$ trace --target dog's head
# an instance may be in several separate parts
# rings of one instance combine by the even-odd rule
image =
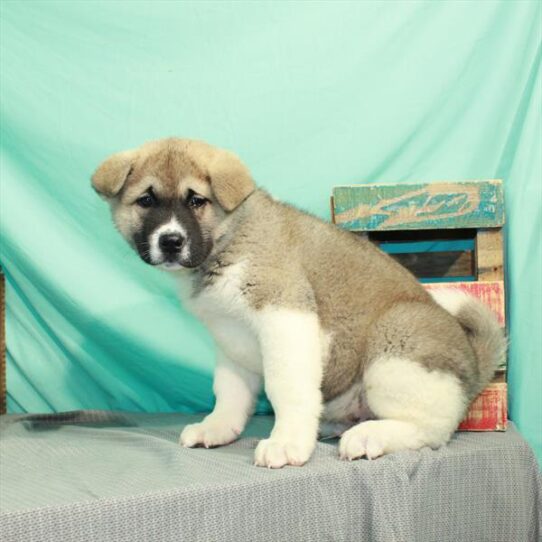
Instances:
[[[200,265],[211,252],[219,225],[232,212],[254,191],[255,185],[248,170],[235,155],[199,141],[172,138],[145,144],[141,147],[113,155],[100,165],[92,177],[92,183],[95,190],[110,203],[113,219],[120,232],[146,263],[167,269],[194,268]]]

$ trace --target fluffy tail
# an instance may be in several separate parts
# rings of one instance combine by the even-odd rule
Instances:
[[[465,331],[478,360],[479,373],[480,377],[478,392],[485,388],[492,379],[497,368],[506,360],[507,342],[504,334],[493,312],[479,300],[458,289],[450,288],[451,289],[435,290],[430,292],[437,303],[454,316]]]

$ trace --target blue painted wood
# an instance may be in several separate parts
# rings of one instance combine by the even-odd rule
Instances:
[[[438,283],[444,283],[467,282],[476,282],[476,277],[469,275],[470,276],[444,277],[426,277],[418,278],[419,282],[423,284]]]
[[[356,231],[442,229],[501,227],[504,223],[503,185],[501,179],[480,181],[450,182],[403,184],[371,184],[334,187],[333,192],[334,213],[335,223],[345,229]]]
[[[465,251],[473,251],[475,247],[475,243],[474,239],[456,239],[452,240],[426,241],[397,242],[389,241],[379,243],[379,248],[389,254],[421,253],[430,252]]]

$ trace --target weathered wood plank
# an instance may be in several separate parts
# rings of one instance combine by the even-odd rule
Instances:
[[[494,382],[487,387],[472,403],[466,416],[459,426],[458,431],[502,431],[506,430],[507,424],[507,384],[502,382],[496,383]]]
[[[504,254],[503,249],[503,243],[502,228],[495,229],[481,229],[477,231],[476,238],[476,267],[478,280],[489,281],[500,280],[504,280],[503,258]]]
[[[503,189],[501,179],[481,181],[451,182],[405,184],[375,184],[344,186],[334,187],[333,192],[335,223],[346,229],[356,231],[465,228],[498,227],[504,223]]]
[[[388,254],[393,258],[419,278],[456,277],[468,277],[474,275],[474,255],[472,251],[450,251],[446,252],[427,252],[405,253],[394,253]]]
[[[496,316],[501,326],[505,328],[505,300],[504,285],[503,281],[479,281],[475,282],[447,282],[423,284],[424,288],[429,291],[433,291],[447,289],[459,289],[479,299],[492,309]]]

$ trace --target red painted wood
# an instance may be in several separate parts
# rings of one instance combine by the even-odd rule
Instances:
[[[466,417],[459,426],[458,431],[502,431],[506,430],[507,422],[507,387],[506,383],[499,382],[490,384],[472,403]]]

